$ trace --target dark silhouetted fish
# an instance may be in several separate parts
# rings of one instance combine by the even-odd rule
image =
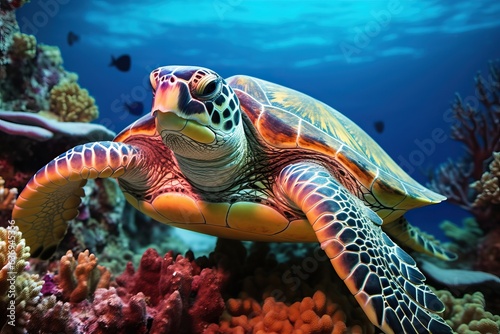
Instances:
[[[383,133],[385,125],[383,121],[376,121],[375,123],[374,121],[374,126],[377,133]]]
[[[109,66],[114,66],[119,70],[125,72],[129,71],[131,64],[131,58],[130,56],[126,54],[127,55],[122,55],[118,58],[114,58],[114,56],[111,56],[111,62]]]
[[[74,33],[71,30],[67,35],[67,42],[71,47],[75,42],[79,41],[79,36]]]
[[[139,116],[143,114],[144,108],[144,106],[142,102],[135,101],[129,104],[125,103],[124,105],[130,114]]]

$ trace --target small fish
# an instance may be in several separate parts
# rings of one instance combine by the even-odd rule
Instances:
[[[383,121],[377,121],[375,122],[374,123],[374,127],[377,133],[383,133],[385,125]]]
[[[114,66],[119,70],[123,72],[125,72],[129,71],[131,64],[131,59],[130,55],[126,54],[127,55],[122,55],[118,58],[114,58],[114,56],[111,56],[111,62],[109,66]]]
[[[142,115],[144,110],[144,106],[142,102],[136,101],[133,102],[129,104],[125,102],[124,106],[128,111],[130,114],[138,116]]]
[[[79,36],[74,33],[71,30],[67,35],[67,42],[71,47],[75,42],[79,41]]]

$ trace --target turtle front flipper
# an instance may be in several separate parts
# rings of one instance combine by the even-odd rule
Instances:
[[[451,328],[435,313],[444,311],[444,305],[424,283],[425,277],[418,269],[414,260],[388,237],[366,214],[366,208],[362,202],[343,187],[324,167],[311,163],[289,165],[279,175],[278,183],[285,197],[303,211],[310,223],[323,249],[326,253],[339,277],[343,280],[372,323],[387,333],[451,333]]]
[[[67,221],[76,217],[78,213],[78,208],[84,195],[83,187],[88,179],[115,177],[119,177],[124,174],[126,170],[134,166],[137,160],[137,149],[132,146],[117,142],[95,142],[77,146],[62,154],[53,160],[35,174],[20,194],[13,210],[12,216],[16,224],[22,232],[27,244],[31,247],[31,256],[46,259],[53,254],[66,232],[68,225]]]
[[[442,260],[451,261],[456,260],[457,256],[456,254],[447,250],[435,242],[429,239],[417,228],[413,226],[407,221],[405,217],[401,217],[394,221],[384,224],[383,229],[386,233],[398,242],[416,251],[432,256],[436,257]]]

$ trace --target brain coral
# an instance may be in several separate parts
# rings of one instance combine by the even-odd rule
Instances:
[[[91,97],[86,89],[82,89],[76,82],[71,82],[65,81],[55,86],[50,92],[50,111],[59,118],[60,121],[71,122],[90,122],[98,117],[98,109],[95,104],[95,100]]]

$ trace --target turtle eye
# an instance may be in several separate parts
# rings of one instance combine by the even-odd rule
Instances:
[[[213,74],[207,74],[196,82],[192,92],[196,97],[205,100],[213,99],[215,97],[220,93],[221,89],[221,81],[219,77]]]

